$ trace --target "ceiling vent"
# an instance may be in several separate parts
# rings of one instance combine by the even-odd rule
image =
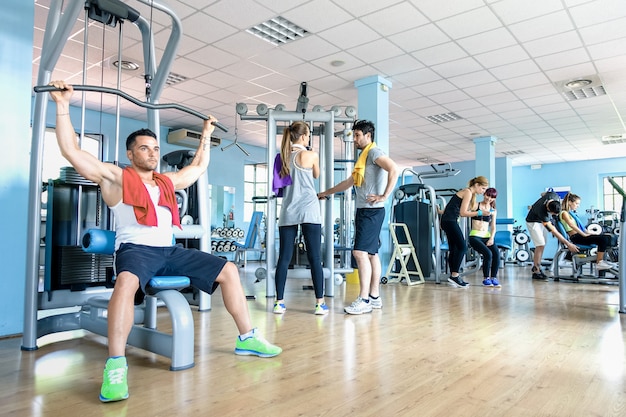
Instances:
[[[452,121],[463,119],[462,117],[454,113],[450,112],[451,113],[445,113],[426,117],[426,119],[436,124]]]
[[[435,158],[429,156],[425,156],[417,159],[417,162],[423,163],[426,164],[426,163],[431,164],[437,164],[441,163],[441,161]]]
[[[187,80],[189,78],[188,77],[178,74],[171,72],[170,72],[167,77],[165,83],[166,85],[171,86],[175,84],[177,84]]]
[[[619,144],[621,144],[626,143],[626,133],[622,133],[624,134],[616,135],[612,135],[602,136],[602,143],[606,145]]]
[[[503,155],[507,155],[508,156],[513,155],[517,155],[524,154],[525,152],[521,150],[514,150],[512,151],[506,151],[502,152]]]
[[[572,101],[606,95],[606,91],[600,79],[597,75],[593,75],[589,76],[585,76],[567,80],[556,82],[554,84],[557,89],[568,101]]]
[[[309,33],[304,29],[284,18],[280,16],[278,16],[267,21],[254,26],[246,31],[276,46],[282,45],[296,40],[305,36]]]
[[[193,131],[186,129],[177,129],[169,132],[167,138],[168,143],[177,145],[181,146],[190,147],[195,149],[198,148],[200,141],[202,137],[202,133]],[[211,137],[210,141],[211,147],[215,147],[221,145],[221,139],[216,137]]]

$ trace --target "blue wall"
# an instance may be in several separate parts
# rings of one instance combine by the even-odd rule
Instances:
[[[525,228],[525,220],[528,210],[528,206],[533,204],[547,188],[564,187],[569,186],[573,192],[581,196],[581,204],[579,210],[581,219],[585,222],[587,217],[585,211],[591,207],[603,209],[602,194],[602,179],[607,176],[621,176],[626,175],[626,158],[617,158],[542,165],[540,169],[533,169],[529,166],[522,166],[512,167],[510,179],[507,179],[507,161],[503,158],[496,158],[496,187],[498,191],[497,205],[499,218],[512,217]],[[459,189],[467,186],[467,182],[472,178],[483,173],[475,172],[474,160],[452,164],[452,167],[461,171],[457,176],[425,180],[424,182],[436,189],[454,188]],[[549,238],[545,251],[545,256],[550,258],[557,248],[557,241],[553,238]],[[431,167],[415,167],[415,172],[433,172]],[[404,182],[412,182],[408,178]]]
[[[3,157],[0,166],[0,228],[2,235],[0,242],[0,252],[3,275],[0,279],[0,336],[21,333],[23,325],[24,276],[26,267],[27,225],[26,215],[28,202],[30,133],[29,119],[31,104],[30,97],[33,50],[34,2],[21,0],[4,0],[0,20],[0,76],[4,81],[2,85],[3,100],[0,105],[1,136]]]
[[[591,207],[603,209],[602,192],[602,179],[607,176],[621,176],[626,175],[626,158],[606,159],[542,165],[540,169],[533,169],[529,166],[513,167],[512,184],[514,192],[513,216],[519,223],[524,224],[529,205],[533,204],[547,188],[564,187],[571,186],[571,191],[581,197],[581,203],[578,211],[583,222],[587,219],[585,211]],[[546,246],[545,257],[551,257],[557,247],[557,242],[555,238],[550,238]]]

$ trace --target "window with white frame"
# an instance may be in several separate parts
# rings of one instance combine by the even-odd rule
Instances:
[[[244,166],[244,220],[247,221],[252,218],[252,213],[255,211],[261,211],[265,212],[265,202],[261,203],[253,200],[253,197],[267,197],[267,164],[263,163],[261,164],[248,164]]]
[[[603,180],[603,201],[604,211],[610,211],[621,212],[623,202],[623,198],[622,196],[609,181],[607,176]],[[626,189],[626,176],[612,176],[612,178],[618,186],[624,190]]]

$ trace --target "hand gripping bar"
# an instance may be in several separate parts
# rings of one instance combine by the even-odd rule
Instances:
[[[121,97],[140,107],[156,110],[163,109],[175,109],[192,115],[204,120],[208,120],[207,116],[199,112],[184,106],[175,103],[155,104],[141,101],[130,95],[116,89],[106,87],[89,85],[73,85],[74,90],[79,91],[99,92],[100,93],[113,94]],[[37,93],[56,91],[60,91],[61,90],[53,86],[45,85],[47,86],[35,86],[33,90]],[[218,122],[211,122],[214,126],[227,133],[228,129],[223,125]]]

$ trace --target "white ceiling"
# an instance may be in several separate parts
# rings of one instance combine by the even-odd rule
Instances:
[[[182,22],[184,35],[171,71],[189,79],[164,89],[159,103],[177,103],[203,113],[216,115],[230,130],[225,135],[216,130],[217,136],[233,140],[236,125],[239,143],[266,146],[266,122],[235,120],[235,104],[246,103],[252,115],[260,102],[272,108],[280,103],[295,111],[301,82],[308,82],[309,112],[313,106],[358,106],[354,81],[378,74],[390,81],[390,155],[402,168],[439,162],[450,163],[475,159],[473,137],[496,136],[496,157],[509,156],[517,166],[626,156],[626,143],[603,145],[601,136],[626,134],[626,2],[620,0],[250,0],[168,0],[168,4]],[[87,79],[83,82],[84,21],[78,21],[51,78],[78,84],[102,85],[116,89],[118,72],[107,64],[111,57],[117,58],[119,30],[92,21],[88,32]],[[302,39],[277,47],[246,32],[247,28],[280,15],[310,32]],[[159,58],[171,32],[170,18],[136,0],[124,0],[151,22]],[[604,86],[607,95],[570,101],[559,91],[560,82],[593,76]],[[36,0],[34,44],[33,82],[35,86],[45,26],[51,0]],[[139,30],[133,24],[124,24],[122,57],[143,64]],[[179,111],[161,111],[161,122],[166,126],[200,129],[201,119]],[[144,100],[143,71],[122,75],[121,90],[139,99]],[[114,113],[116,96],[88,93],[89,107]],[[145,120],[144,110],[122,99],[122,110],[124,115]],[[425,117],[452,112],[463,119],[434,125]],[[345,62],[341,67],[330,65],[337,60]]]

